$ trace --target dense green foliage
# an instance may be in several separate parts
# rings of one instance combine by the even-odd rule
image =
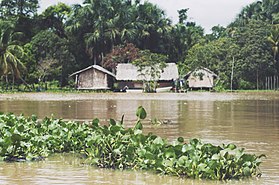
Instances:
[[[144,135],[142,129],[143,129],[142,120],[146,118],[146,112],[143,107],[139,107],[136,113],[137,121],[134,128],[125,129],[123,126],[123,116],[120,122],[110,119],[109,125],[100,126],[98,119],[94,119],[91,124],[64,121],[60,119],[46,118],[40,121],[34,116],[30,117],[0,114],[0,159],[7,161],[24,161],[41,160],[51,154],[65,152],[73,152],[83,154],[86,158],[84,162],[104,168],[123,169],[135,169],[148,170],[160,173],[190,178],[200,178],[217,180],[232,179],[238,179],[260,175],[259,166],[261,162],[261,156],[244,153],[244,149],[238,148],[233,144],[217,146],[207,143],[206,145],[197,139],[191,139],[187,144],[181,136],[171,144],[164,139],[151,133]]]
[[[152,53],[148,50],[144,50],[139,53],[139,57],[133,61],[133,63],[138,69],[139,74],[142,78],[143,76],[144,90],[146,92],[156,92],[157,84],[158,80],[159,80],[164,69],[167,65],[166,66],[166,61],[167,59],[165,55]]]
[[[185,60],[181,65],[182,72],[186,72],[201,66],[209,68],[219,76],[219,84],[225,88],[230,88],[230,81],[233,80],[233,89],[263,89],[265,86],[265,77],[274,75],[277,76],[279,67],[278,60],[278,43],[279,30],[277,29],[279,22],[278,16],[279,8],[279,3],[275,0],[262,0],[251,4],[244,8],[237,17],[235,21],[230,24],[227,28],[216,26],[212,28],[212,33],[205,36],[203,41],[200,42],[192,48],[190,48]]]
[[[244,7],[235,20],[225,28],[217,25],[212,28],[212,33],[205,35],[202,27],[188,19],[188,9],[178,10],[179,22],[174,25],[171,21],[159,7],[147,1],[115,0],[85,0],[82,5],[77,4],[71,7],[62,3],[51,6],[39,14],[38,9],[39,5],[38,0],[1,0],[0,5],[0,59],[2,89],[18,84],[39,84],[46,81],[56,81],[61,88],[68,85],[70,81],[69,75],[76,71],[94,64],[100,65],[114,72],[115,64],[123,62],[131,62],[139,57],[137,53],[143,50],[148,50],[152,53],[167,56],[167,62],[174,62],[179,64],[180,76],[184,77],[188,72],[198,67],[207,67],[219,76],[218,85],[223,88],[229,88],[232,82],[234,89],[252,89],[264,87],[265,77],[278,75],[279,67],[278,41],[279,5],[278,0],[262,0]],[[5,61],[3,51],[12,51],[8,61]],[[11,25],[8,31],[6,25]],[[5,67],[10,64],[9,70]]]

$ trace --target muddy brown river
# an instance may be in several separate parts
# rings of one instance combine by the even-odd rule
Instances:
[[[142,105],[147,110],[148,116],[144,123],[144,133],[152,132],[171,141],[182,135],[185,139],[194,138],[199,138],[204,142],[209,142],[215,144],[234,143],[239,147],[243,147],[248,153],[267,154],[261,165],[262,177],[238,181],[230,181],[226,182],[182,179],[175,177],[159,175],[143,171],[122,171],[103,169],[82,165],[80,159],[73,155],[65,154],[52,156],[42,162],[10,163],[0,162],[0,184],[115,184],[149,184],[153,185],[162,184],[260,184],[279,184],[279,93],[270,93],[199,93],[173,94],[114,94],[110,93],[100,94],[93,93],[63,94],[54,93],[0,94],[0,112],[30,115],[34,114],[41,118],[48,116],[69,120],[84,121],[88,122],[95,118],[99,118],[104,125],[109,118],[120,119],[124,113],[125,127],[132,127],[136,119],[135,112],[138,106]],[[158,125],[151,124],[155,117],[162,124]]]

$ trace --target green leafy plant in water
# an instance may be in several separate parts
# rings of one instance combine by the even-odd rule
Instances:
[[[240,179],[246,177],[252,177],[260,174],[259,167],[261,163],[261,159],[264,155],[258,156],[251,154],[244,153],[244,149],[238,148],[233,144],[217,146],[208,143],[204,144],[198,139],[191,139],[187,144],[181,136],[171,144],[164,139],[151,133],[145,135],[142,131],[143,127],[142,120],[146,118],[147,114],[144,108],[141,105],[137,110],[136,115],[138,119],[134,127],[126,129],[123,126],[124,115],[119,122],[111,118],[108,125],[101,126],[98,119],[94,119],[91,124],[72,122],[67,122],[60,119],[46,118],[40,121],[34,116],[27,118],[20,116],[0,114],[0,156],[3,160],[12,161],[39,160],[53,153],[66,152],[74,152],[83,154],[86,158],[86,163],[104,168],[123,169],[137,169],[155,171],[159,173],[173,175],[181,177],[219,180],[232,179]]]

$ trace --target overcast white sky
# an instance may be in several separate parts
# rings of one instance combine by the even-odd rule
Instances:
[[[149,0],[149,2],[155,3],[162,9],[166,11],[167,17],[171,18],[175,24],[178,19],[178,15],[177,10],[185,8],[189,8],[188,15],[189,19],[195,22],[205,28],[206,32],[209,32],[212,27],[219,24],[223,26],[227,26],[231,22],[233,21],[236,16],[241,10],[245,6],[257,0]],[[59,2],[63,2],[67,4],[75,4],[77,3],[82,4],[83,0],[40,0],[41,9],[44,9],[50,5],[56,4]]]

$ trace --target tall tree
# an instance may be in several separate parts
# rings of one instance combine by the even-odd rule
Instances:
[[[96,0],[86,0],[83,7],[78,7],[73,11],[73,15],[70,17],[68,29],[71,33],[78,32],[78,33],[84,42],[86,48],[86,52],[91,60],[91,63],[100,64],[103,58],[106,53],[110,52],[114,45],[118,45],[120,41],[120,35],[124,38],[127,33],[127,28],[125,33],[121,34],[123,29],[122,24],[119,23],[129,23],[129,19],[124,17],[130,14],[123,13],[126,11],[128,12],[129,8],[124,7],[129,5],[124,4],[122,0],[114,0],[116,1],[108,0],[102,0],[104,1]]]
[[[100,64],[103,58],[105,53],[109,52],[112,48],[113,44],[114,43],[119,32],[118,28],[115,25],[115,21],[112,19],[116,16],[116,11],[121,8],[119,6],[120,0],[113,1],[107,0],[89,0],[84,2],[85,4],[84,10],[86,13],[86,15],[89,15],[93,21],[90,26],[89,32],[85,34],[85,41],[87,48],[89,54],[94,64]]]
[[[231,72],[232,62],[233,56],[237,61],[238,57],[237,52],[234,52],[237,48],[236,44],[233,43],[232,39],[224,37],[219,39],[208,42],[199,43],[193,46],[189,51],[184,62],[180,64],[180,74],[184,76],[189,72],[201,67],[205,67],[215,72],[219,76],[220,80],[218,85],[220,85],[225,88],[229,88]]]
[[[277,65],[278,61],[279,47],[279,24],[275,25],[274,25],[271,30],[271,34],[267,38],[271,45],[273,54],[273,61],[274,71],[276,75],[278,72],[278,63]]]
[[[157,85],[157,81],[159,80],[164,69],[167,65],[166,63],[167,59],[167,57],[161,54],[153,53],[148,50],[141,50],[139,54],[139,58],[133,61],[133,64],[138,67],[139,76],[140,74],[143,78],[143,82],[144,90],[146,92],[156,92]]]
[[[75,61],[74,57],[69,50],[68,46],[68,42],[65,38],[61,38],[50,30],[42,31],[32,38],[32,40],[30,43],[32,52],[35,58],[38,68],[41,66],[46,66],[45,63],[51,63],[52,70],[47,72],[49,74],[44,77],[48,79],[42,79],[45,80],[56,80],[60,82],[60,86],[62,87],[66,85],[68,80],[68,75],[74,71],[75,67]],[[41,76],[39,74],[38,78]],[[36,71],[33,72],[36,73]]]
[[[84,37],[87,32],[89,32],[92,18],[88,15],[87,11],[84,11],[84,7],[78,4],[72,6],[72,10],[70,15],[69,16],[69,17],[65,23],[65,29],[70,45],[69,43],[69,48],[70,52],[74,55],[75,58],[78,63],[77,69],[79,69],[87,67],[92,64],[92,62],[87,51],[87,47],[86,46]]]
[[[236,44],[241,48],[238,52],[239,56],[240,56],[238,60],[239,64],[239,69],[236,69],[241,73],[241,77],[243,84],[249,84],[250,88],[263,87],[263,83],[265,82],[265,77],[269,75],[273,75],[273,68],[272,55],[270,50],[270,46],[266,38],[268,37],[269,30],[271,29],[271,25],[264,22],[260,20],[254,20],[252,19],[245,27],[241,27],[236,30],[233,39]]]
[[[0,6],[0,13],[1,17],[16,17],[20,16],[25,17],[33,17],[37,12],[38,6],[39,8],[38,0],[2,0]]]
[[[199,42],[203,37],[204,32],[202,27],[198,26],[193,22],[188,22],[187,17],[187,10],[189,9],[183,9],[179,11],[178,11],[180,19],[178,24],[177,24],[172,27],[170,40],[168,41],[172,44],[170,44],[169,53],[169,57],[171,61],[182,62],[184,61],[189,49]]]
[[[20,38],[18,38],[22,45],[30,41],[30,40],[34,34],[33,30],[36,23],[34,22],[36,22],[34,18],[37,14],[37,10],[39,6],[38,1],[39,0],[2,0],[0,3],[0,15],[1,19],[6,20],[13,21],[15,26],[14,30],[16,31],[14,32],[20,32],[22,33]]]
[[[138,22],[138,34],[137,38],[140,43],[137,43],[140,49],[147,49],[153,52],[162,53],[165,48],[160,49],[160,45],[162,45],[161,41],[163,41],[165,36],[171,31],[171,23],[169,19],[167,19],[164,11],[160,9],[155,5],[151,3],[147,2],[144,3],[137,6],[136,7],[136,12],[137,16],[135,21],[133,22]]]
[[[209,41],[211,41],[219,39],[219,38],[227,36],[226,28],[222,26],[218,25],[217,26],[213,26],[211,29],[212,33],[206,35],[205,38]]]
[[[6,21],[1,21],[0,19],[0,75],[6,77],[6,80],[8,80],[8,75],[11,74],[14,83],[14,77],[19,78],[22,70],[25,68],[21,60],[24,54],[24,51],[22,47],[18,45],[16,40],[15,39],[17,33],[13,32],[13,25]]]
[[[278,20],[279,12],[279,1],[275,0],[263,0],[261,4],[262,8],[262,18],[263,18],[262,20],[270,22],[272,24],[279,24],[279,18]]]
[[[142,48],[150,49],[151,51],[162,52],[166,51],[164,44],[166,36],[164,37],[171,28],[169,20],[165,18],[164,12],[156,6],[148,2],[142,3],[125,0],[86,0],[84,2],[84,6],[76,6],[67,24],[68,29],[75,38],[77,34],[80,42],[81,37],[84,42],[84,46],[90,62],[89,64],[101,64],[105,55],[111,51],[113,47],[119,45],[127,43],[134,43],[137,47]]]
[[[279,22],[279,1],[277,0],[261,0],[263,1],[258,1],[250,4],[243,8],[242,10],[236,19],[231,25],[238,26],[243,26],[247,24],[251,20],[257,20],[267,22],[273,24],[278,24]]]
[[[64,24],[71,12],[71,7],[63,3],[58,3],[57,5],[49,6],[40,16],[40,23],[39,25],[41,30],[46,29],[51,29],[59,36],[63,38],[64,37],[66,37],[65,28]]]

